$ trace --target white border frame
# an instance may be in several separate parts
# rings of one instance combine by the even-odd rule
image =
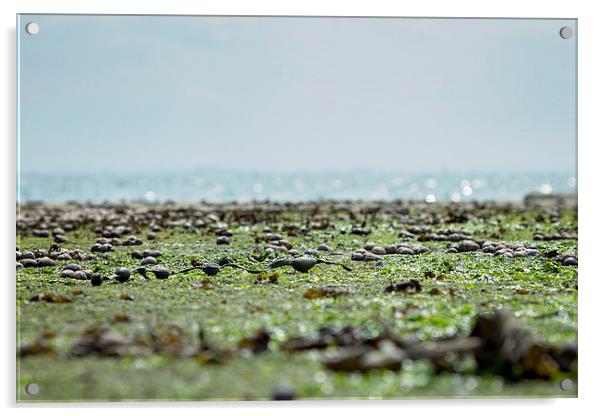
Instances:
[[[373,408],[382,414],[406,412],[457,414],[505,414],[524,407],[548,414],[586,413],[595,408],[602,360],[597,356],[601,347],[599,330],[598,307],[602,276],[597,272],[595,247],[602,245],[595,237],[602,237],[600,221],[596,221],[600,199],[600,185],[596,178],[602,177],[597,156],[601,154],[599,140],[602,136],[600,127],[602,62],[599,42],[602,38],[602,17],[597,10],[595,1],[533,1],[521,0],[489,1],[465,0],[427,0],[409,3],[380,0],[293,0],[285,2],[276,0],[215,0],[195,2],[191,0],[53,0],[5,0],[0,2],[3,40],[2,64],[0,68],[4,97],[0,103],[3,129],[2,154],[2,225],[3,235],[0,252],[4,272],[2,276],[2,311],[5,318],[0,345],[4,371],[0,387],[4,406],[15,407],[15,290],[12,252],[15,242],[16,100],[16,44],[15,25],[17,13],[187,14],[196,15],[284,15],[488,17],[577,18],[579,27],[579,118],[578,165],[580,197],[579,202],[580,227],[579,244],[581,292],[579,298],[579,351],[581,359],[579,369],[579,399],[392,401],[334,401],[279,403],[255,402],[170,404],[164,403],[134,404],[51,405],[51,409],[41,409],[33,405],[16,405],[32,413],[48,412],[60,414],[82,412],[75,407],[87,406],[86,413],[105,414],[108,408],[125,407],[120,411],[162,414],[170,407],[176,406],[187,412],[233,413],[235,408],[243,408],[250,414],[280,413],[301,414],[318,412],[331,413],[343,408],[350,414],[362,414]]]

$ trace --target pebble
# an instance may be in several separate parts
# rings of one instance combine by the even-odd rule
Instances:
[[[55,262],[51,259],[47,257],[43,257],[37,260],[37,266],[40,267],[51,267],[55,265]]]
[[[291,249],[287,251],[287,253],[293,256],[297,256],[301,254],[301,252],[295,249]]]
[[[398,253],[396,254],[407,255],[413,255],[414,253],[414,251],[408,247],[405,247],[401,246],[403,247],[398,247],[396,252]]]
[[[428,250],[426,247],[419,245],[412,247],[412,250],[414,254],[423,254],[427,252]]]
[[[60,277],[63,278],[73,278],[74,276],[74,271],[69,269],[65,269],[60,273]]]
[[[72,258],[70,254],[66,253],[62,253],[56,256],[56,260],[60,260],[63,261],[68,260],[72,260]]]
[[[364,256],[364,260],[367,261],[374,261],[383,260],[383,257],[371,252],[369,252]]]
[[[21,261],[23,259],[34,259],[35,257],[34,253],[30,251],[26,251],[22,253],[21,253],[20,257]]]
[[[107,253],[108,252],[113,250],[113,246],[110,244],[106,243],[102,244],[97,242],[98,243],[93,244],[91,248],[91,252]]]
[[[143,243],[144,242],[140,239],[134,236],[130,236],[124,243],[124,245],[142,245]]]
[[[354,261],[364,261],[365,257],[364,253],[355,252],[351,254],[351,260]]]
[[[306,251],[305,249],[305,254],[313,256],[315,256],[319,254],[318,250],[312,249],[307,249]]]
[[[228,237],[224,236],[221,236],[216,239],[216,244],[221,245],[229,245],[230,243],[230,241]]]
[[[81,268],[78,264],[72,263],[71,263],[64,266],[64,270],[68,270],[75,271],[81,270]]]
[[[446,248],[445,253],[456,253],[459,251],[455,248],[452,247],[447,249]]]
[[[68,242],[69,240],[66,236],[61,234],[56,234],[58,235],[54,235],[53,240],[54,242],[59,244]]]
[[[448,240],[451,241],[455,242],[460,241],[462,240],[462,236],[459,234],[455,233],[448,235]]]
[[[142,259],[144,258],[143,254],[139,251],[133,251],[132,250],[131,255],[134,259]]]
[[[36,249],[34,252],[34,254],[36,258],[47,257],[49,256],[49,252],[47,250],[41,249]]]
[[[483,252],[488,253],[493,253],[495,252],[495,248],[491,245],[484,245],[482,249]]]
[[[386,254],[398,254],[397,247],[393,245],[388,245],[384,247],[384,249]]]
[[[285,247],[288,251],[289,250],[293,248],[293,245],[290,243],[291,242],[285,239],[282,239],[277,242],[277,245],[281,247]]]
[[[170,275],[170,273],[168,269],[164,268],[159,268],[150,271],[155,275],[155,277],[158,279],[162,280],[167,279]]]
[[[379,255],[383,255],[387,254],[385,249],[381,247],[377,246],[376,246],[372,248],[371,252],[374,254]]]
[[[461,250],[467,252],[472,251],[476,251],[480,249],[479,245],[473,241],[469,240],[464,240],[460,245]]]
[[[368,251],[372,251],[372,249],[376,247],[376,244],[372,242],[366,242],[363,247],[364,249]]]
[[[122,267],[115,269],[114,275],[116,276],[116,280],[122,283],[126,282],[130,278],[131,274],[130,270],[126,268]]]
[[[164,254],[160,251],[156,250],[146,250],[142,252],[142,257],[154,257],[156,258],[161,256]]]
[[[26,259],[21,259],[20,262],[22,265],[22,266],[26,268],[37,267],[37,262],[35,259],[25,258]]]
[[[158,264],[158,262],[155,258],[151,256],[146,256],[148,257],[143,258],[141,262],[141,265],[154,265]]]
[[[77,270],[79,271],[72,272],[72,277],[79,280],[88,280],[88,275],[82,270]]]
[[[90,281],[91,281],[92,286],[99,286],[102,284],[103,280],[99,273],[97,273],[93,275]]]
[[[275,390],[272,394],[272,400],[277,401],[283,401],[294,400],[296,396],[295,391],[289,388],[280,388]]]
[[[568,256],[563,258],[562,263],[563,266],[577,266],[578,264],[578,262],[576,258],[571,256]]]
[[[320,244],[317,248],[318,252],[319,251],[327,252],[331,250],[330,249],[326,244]]]

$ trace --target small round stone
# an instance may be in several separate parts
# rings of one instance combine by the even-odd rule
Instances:
[[[387,254],[384,248],[376,246],[372,248],[371,252],[374,254],[379,255],[383,255]]]
[[[397,254],[408,255],[413,255],[414,253],[414,251],[408,247],[398,247],[397,250]]]
[[[289,388],[280,388],[275,390],[272,394],[272,400],[279,401],[295,400],[295,391]]]
[[[27,258],[25,259],[21,259],[20,263],[21,263],[23,267],[28,268],[37,267],[37,262],[35,259],[31,259]]]
[[[320,244],[317,248],[318,252],[319,251],[327,252],[331,250],[330,249],[326,244]]]
[[[90,280],[93,287],[94,286],[99,286],[102,284],[103,280],[103,279],[100,274],[96,273],[97,274],[94,274]]]
[[[26,251],[22,253],[21,254],[20,258],[21,260],[26,259],[34,259],[35,257],[34,253],[30,251]]]
[[[374,261],[383,260],[383,257],[371,252],[370,252],[366,254],[364,258],[365,261]]]
[[[141,262],[141,265],[154,265],[158,264],[158,262],[154,257],[148,256],[149,257],[145,257]]]
[[[78,264],[72,263],[71,263],[64,266],[64,270],[68,270],[75,271],[81,270],[81,268]]]
[[[88,280],[88,276],[83,270],[80,270],[76,271],[71,273],[73,273],[72,277],[79,280]]]
[[[469,240],[464,240],[460,245],[460,249],[461,247],[462,251],[476,251],[480,249],[480,246],[476,243],[473,241]]]
[[[70,269],[65,269],[61,272],[60,277],[63,278],[73,278],[74,276],[74,271]]]
[[[396,254],[397,252],[397,247],[393,245],[388,245],[384,247],[384,249],[386,254]]]
[[[164,268],[158,268],[156,269],[151,271],[155,276],[158,279],[162,279],[160,280],[167,279],[170,275],[170,273],[168,269]]]
[[[116,277],[116,280],[120,282],[121,283],[128,281],[131,275],[131,273],[129,269],[122,267],[116,269],[114,273]]]
[[[365,256],[364,253],[354,252],[351,256],[351,260],[356,261],[364,261]]]
[[[216,239],[216,244],[219,245],[229,245],[230,243],[230,241],[228,237],[224,236],[221,236]]]
[[[65,243],[69,241],[69,240],[66,236],[61,234],[58,234],[53,237],[53,241],[56,243]]]
[[[578,262],[576,258],[571,256],[566,256],[562,261],[562,265],[565,266],[577,266],[578,264]]]
[[[43,257],[39,259],[38,258],[37,263],[38,267],[51,267],[55,265],[55,262],[51,259],[47,257]]]

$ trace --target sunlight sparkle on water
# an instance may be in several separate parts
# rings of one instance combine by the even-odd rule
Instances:
[[[539,188],[539,192],[543,194],[551,194],[553,190],[553,187],[549,184],[542,184]]]
[[[428,203],[435,203],[436,201],[437,200],[435,195],[433,194],[428,194],[425,198],[425,202]]]
[[[432,178],[430,178],[426,180],[425,185],[427,188],[432,189],[436,188],[438,184],[436,180]]]
[[[569,177],[567,181],[567,185],[570,187],[575,187],[577,183],[577,181],[575,177]]]

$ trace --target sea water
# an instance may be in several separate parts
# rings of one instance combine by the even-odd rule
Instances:
[[[575,173],[565,172],[531,173],[464,173],[444,172],[436,174],[412,174],[389,172],[358,172],[282,173],[209,170],[173,173],[117,174],[56,174],[30,173],[17,175],[17,201],[42,201],[47,202],[88,201],[92,202],[143,201],[155,202],[170,201],[182,202],[277,201],[360,200],[390,200],[467,201],[473,200],[518,201],[530,192],[553,193],[576,193],[577,185]]]

